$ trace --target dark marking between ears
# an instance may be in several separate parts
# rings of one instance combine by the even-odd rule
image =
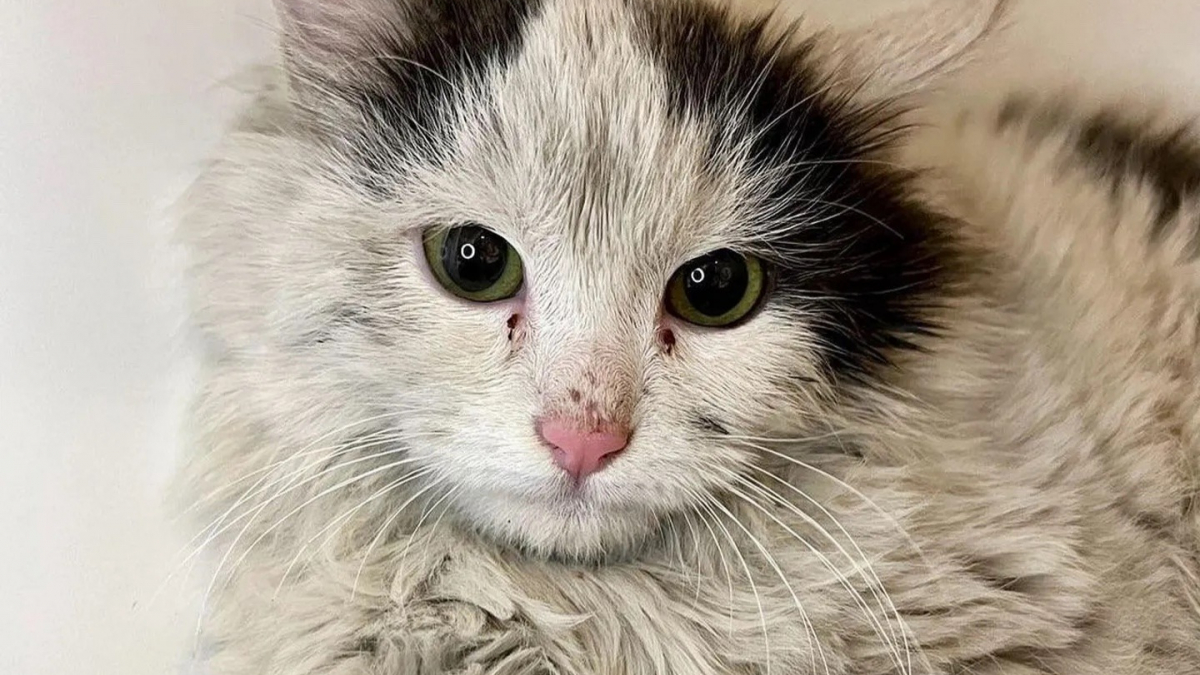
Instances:
[[[889,364],[892,351],[917,348],[914,338],[935,332],[934,310],[943,304],[957,260],[947,221],[910,199],[909,176],[871,160],[891,139],[889,114],[880,109],[863,109],[828,93],[828,84],[811,65],[812,49],[808,44],[795,45],[766,35],[766,20],[745,23],[708,4],[666,0],[638,6],[641,43],[663,69],[680,122],[701,123],[711,129],[709,165],[715,174],[729,169],[739,148],[749,151],[751,175],[770,187],[749,206],[752,212],[768,214],[759,236],[777,271],[775,289],[764,310],[786,311],[815,332],[824,368],[834,379],[868,380],[876,367]]]

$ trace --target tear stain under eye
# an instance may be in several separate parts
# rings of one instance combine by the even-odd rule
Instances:
[[[507,332],[506,341],[507,347],[503,358],[505,362],[510,362],[517,358],[528,338],[527,327],[520,312],[515,311],[507,318],[506,323]]]
[[[665,353],[668,355],[672,354],[676,343],[676,338],[673,331],[668,328],[660,328],[658,332],[658,339]]]

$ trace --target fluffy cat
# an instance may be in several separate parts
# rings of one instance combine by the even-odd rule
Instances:
[[[194,409],[190,497],[208,524],[196,541],[217,553],[203,624],[212,675],[939,673],[1108,675],[1200,673],[1200,149],[1193,132],[1022,98],[940,112],[920,106],[927,92],[995,28],[1002,6],[949,0],[848,33],[817,32],[745,6],[683,0],[280,0],[284,57],[191,192],[183,224],[195,325],[206,346],[202,385]]]

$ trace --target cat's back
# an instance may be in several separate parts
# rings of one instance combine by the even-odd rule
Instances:
[[[1160,528],[1186,549],[1194,573],[1200,553],[1200,259],[1200,127],[1129,101],[1106,105],[1082,102],[1067,95],[1051,97],[1012,96],[941,107],[918,123],[918,130],[900,153],[905,163],[924,171],[923,187],[930,198],[959,218],[968,240],[987,255],[974,272],[987,277],[1004,312],[1010,312],[1050,380],[1060,384],[1108,467],[1108,476],[1123,501],[1115,507],[1143,526]]]

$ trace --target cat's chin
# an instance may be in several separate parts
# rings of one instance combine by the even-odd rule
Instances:
[[[458,512],[473,529],[497,543],[533,556],[581,562],[614,561],[633,556],[657,539],[664,519],[669,514],[661,514],[647,506],[624,504],[617,506],[599,503],[583,493],[568,493],[542,499],[532,499],[517,494],[492,494],[458,501]]]

